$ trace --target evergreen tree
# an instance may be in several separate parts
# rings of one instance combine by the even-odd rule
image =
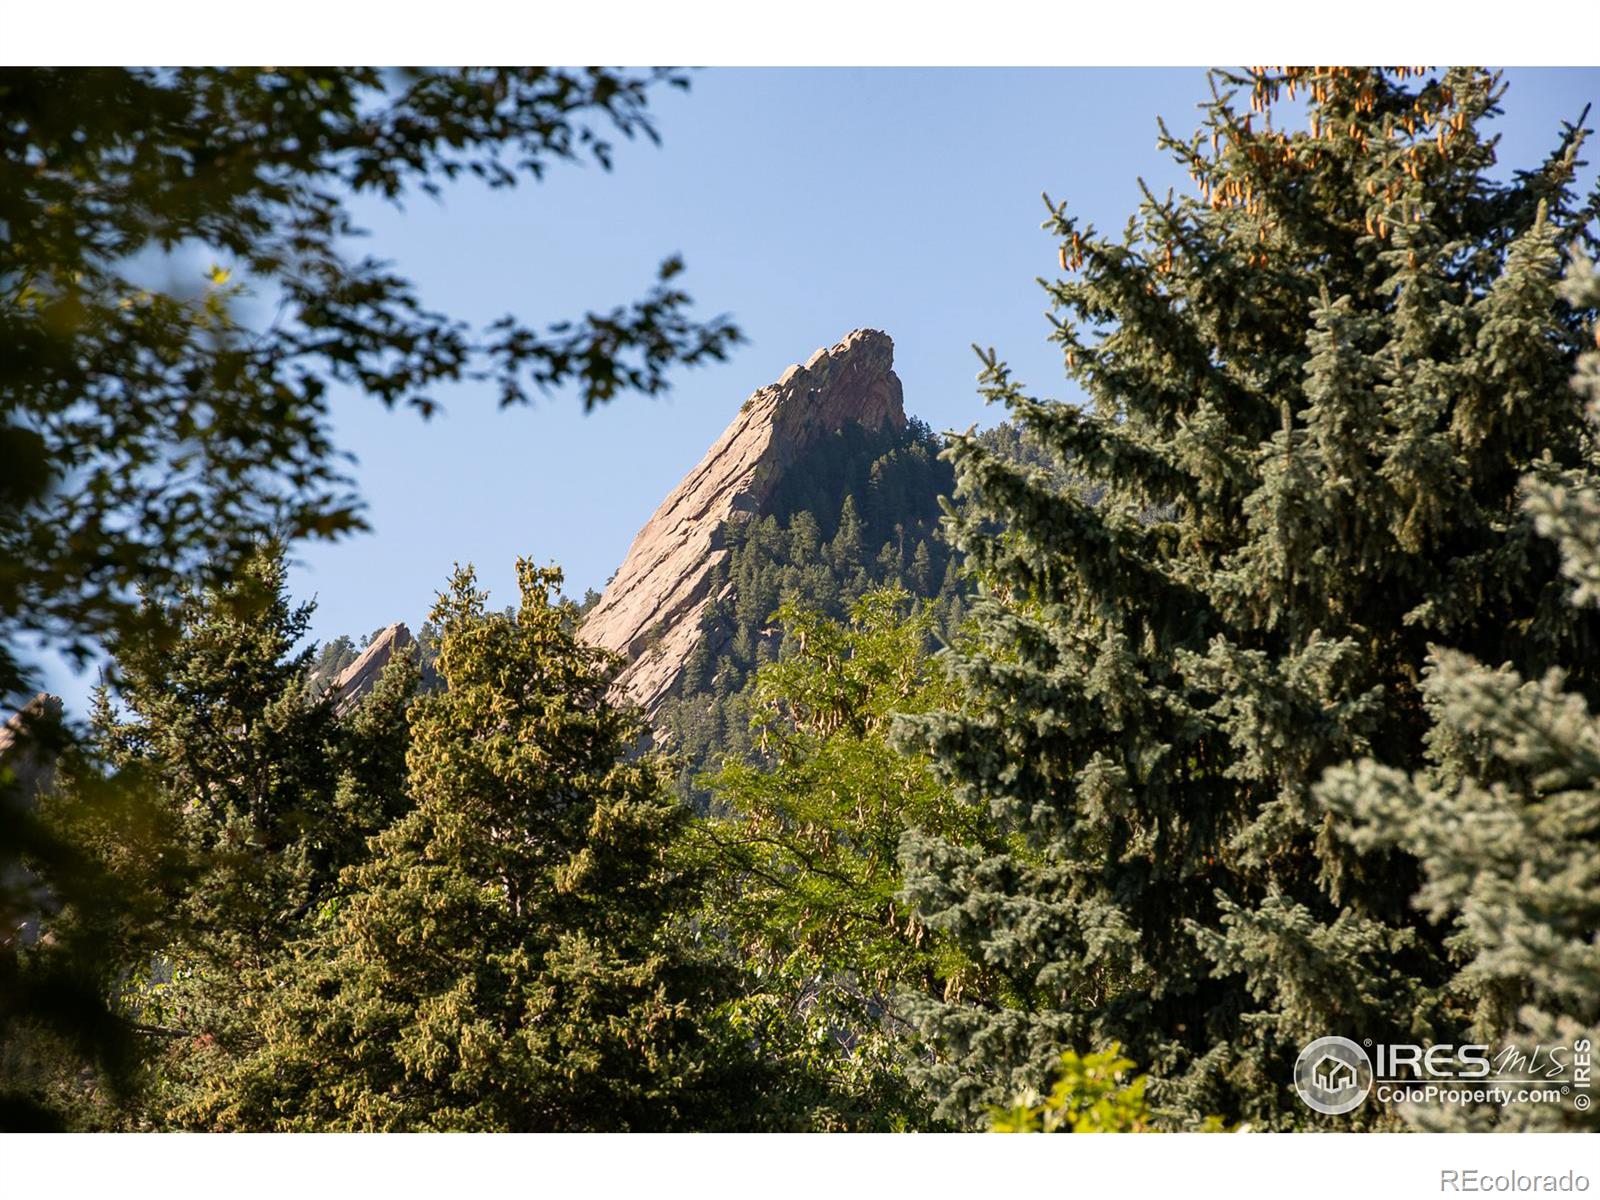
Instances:
[[[179,600],[198,578],[225,589],[263,537],[334,539],[364,524],[329,427],[329,385],[349,384],[384,404],[433,412],[437,385],[469,377],[494,384],[508,405],[562,382],[576,385],[587,408],[629,391],[660,393],[673,367],[723,358],[740,336],[726,319],[695,320],[676,256],[663,261],[655,285],[628,304],[542,327],[509,317],[476,331],[433,305],[379,257],[351,252],[357,200],[433,193],[465,172],[500,188],[542,176],[556,164],[591,159],[609,168],[616,137],[658,136],[647,104],[658,87],[687,87],[683,71],[537,68],[425,70],[189,68],[8,69],[0,84],[0,474],[0,701],[30,690],[41,642],[82,662],[120,642],[176,636],[150,622],[186,609]],[[103,957],[68,958],[90,942],[52,926],[49,940],[20,958],[0,948],[11,1012],[27,1025],[65,1029],[89,1075],[130,1061],[128,1025],[112,1003],[80,1004],[84,980],[105,981]],[[21,809],[0,776],[0,893],[20,876],[64,906],[51,921],[143,909],[141,888],[114,894],[126,857],[106,843],[75,848]],[[80,730],[72,722],[41,751],[75,755],[74,797],[62,801],[99,832],[143,825],[148,805],[117,778],[90,779],[95,754],[74,743]],[[272,295],[275,318],[251,328],[250,291]]]
[[[285,587],[286,567],[280,548],[260,550],[229,583],[188,592],[159,624],[176,632],[175,638],[130,638],[115,647],[122,711],[105,705],[97,714],[98,745],[117,763],[141,762],[162,782],[173,807],[186,813],[196,850],[227,874],[202,888],[249,939],[273,938],[281,920],[303,906],[337,868],[315,863],[312,842],[330,819],[329,801],[337,779],[324,749],[334,727],[329,709],[307,702],[307,676],[314,648],[300,649],[312,607],[292,605]],[[284,851],[296,846],[308,861],[291,865]],[[298,873],[302,878],[270,880],[262,874]],[[202,926],[222,919],[196,913]]]
[[[633,717],[605,699],[615,665],[608,655],[577,640],[572,606],[556,599],[562,574],[519,561],[521,607],[510,617],[488,612],[470,570],[459,570],[431,615],[439,630],[437,668],[447,686],[416,701],[407,773],[415,807],[374,840],[371,860],[347,872],[345,892],[322,930],[301,944],[256,1014],[265,1044],[249,1063],[190,1115],[197,1124],[223,1128],[546,1130],[700,1128],[760,1123],[761,1096],[776,1092],[755,1074],[747,1046],[716,1018],[725,975],[672,919],[695,905],[697,878],[678,863],[673,848],[687,812],[664,793],[659,762],[625,755],[637,736]]]
[[[97,1028],[124,1032],[114,1072],[84,1072],[45,1025],[35,1021],[32,1047],[11,1043],[35,1096],[48,1092],[58,1117],[76,1128],[153,1126],[253,1046],[254,1032],[246,1014],[252,992],[296,929],[315,913],[343,867],[364,855],[365,840],[402,811],[407,705],[416,686],[417,665],[404,655],[392,663],[363,705],[341,723],[315,698],[310,666],[315,648],[297,649],[311,612],[286,597],[281,550],[261,547],[227,585],[195,588],[145,626],[172,635],[130,634],[117,646],[121,707],[104,685],[97,690],[87,743],[63,745],[54,783],[28,818],[50,842],[65,849],[70,871],[55,870],[39,898],[50,936],[24,956],[40,971],[48,960],[75,967],[51,986],[91,985],[105,1009]],[[88,1010],[80,993],[68,1013]]]
[[[789,560],[797,566],[804,567],[814,562],[819,554],[821,539],[820,527],[814,515],[807,510],[794,514],[789,523],[790,545]]]
[[[926,540],[918,540],[911,567],[911,580],[919,594],[927,594],[932,585],[932,561]]]
[[[1483,131],[1502,94],[1495,77],[1459,69],[1440,76],[1339,68],[1219,74],[1201,133],[1161,140],[1193,174],[1198,194],[1147,198],[1122,239],[1102,237],[1053,203],[1048,214],[1068,277],[1050,284],[1066,369],[1094,401],[1091,409],[1032,399],[991,352],[983,379],[1020,428],[1087,486],[1064,492],[968,436],[952,448],[959,484],[951,535],[978,577],[977,645],[948,659],[964,704],[913,723],[956,795],[1000,821],[1015,843],[1004,854],[911,834],[902,845],[908,895],[929,925],[957,938],[1000,979],[992,993],[920,999],[914,1010],[937,1055],[920,1073],[947,1119],[974,1124],[1017,1091],[1042,1091],[1059,1054],[1119,1044],[1151,1077],[1151,1106],[1165,1122],[1195,1125],[1208,1113],[1271,1127],[1388,1121],[1378,1105],[1331,1122],[1298,1105],[1288,1081],[1300,1045],[1333,1031],[1387,1041],[1461,1041],[1445,934],[1411,908],[1422,868],[1411,853],[1338,841],[1311,789],[1327,767],[1360,755],[1403,770],[1421,763],[1430,723],[1420,684],[1433,641],[1534,674],[1565,661],[1570,689],[1593,694],[1595,620],[1561,605],[1556,559],[1517,500],[1525,473],[1578,467],[1587,441],[1568,386],[1583,320],[1556,295],[1562,262],[1595,213],[1570,195],[1580,133],[1570,128],[1546,163],[1505,185],[1489,177],[1494,142]],[[1307,132],[1283,128],[1281,93],[1306,96]]]
[[[156,1108],[175,1103],[248,1049],[255,1035],[244,1009],[250,989],[376,827],[363,789],[388,786],[380,766],[403,755],[404,667],[388,683],[394,701],[383,706],[382,724],[346,738],[326,704],[312,701],[307,679],[314,648],[299,649],[312,610],[288,600],[281,548],[262,547],[229,583],[192,590],[150,627],[175,631],[173,638],[129,636],[118,645],[115,659],[122,681],[120,710],[102,692],[93,727],[95,748],[116,770],[138,773],[156,792],[179,841],[175,850],[187,874],[170,893],[170,937],[155,963],[123,960],[119,966],[143,986],[130,991],[125,1001],[145,1025],[167,1039],[160,1057]],[[366,782],[355,777],[365,770],[380,776]]]
[[[313,691],[319,693],[327,689],[347,667],[359,658],[360,650],[347,635],[340,635],[322,646],[310,665],[310,683]]]
[[[849,578],[861,564],[863,552],[863,531],[854,496],[847,494],[844,499],[839,516],[835,535],[829,545],[829,558],[835,569]]]
[[[966,582],[960,578],[949,544],[939,536],[937,520],[954,476],[935,454],[941,444],[922,422],[912,421],[904,431],[886,433],[862,446],[842,447],[856,458],[815,464],[808,459],[793,469],[775,505],[784,515],[732,522],[726,529],[728,554],[713,573],[709,588],[713,595],[702,620],[702,635],[657,723],[679,760],[678,790],[703,811],[713,800],[696,780],[725,761],[740,761],[750,748],[748,722],[756,669],[781,655],[786,634],[772,623],[773,611],[786,602],[835,622],[848,622],[854,603],[876,588],[902,588],[921,601],[932,631],[948,641],[960,630]],[[1042,471],[1042,451],[1007,424],[978,436],[1008,458]],[[813,465],[839,476],[844,491],[826,494],[813,487]],[[1052,487],[1075,486],[1075,477],[1057,469],[1043,472]],[[822,538],[824,519],[836,530],[832,539]],[[793,502],[826,507],[791,509]]]
[[[318,893],[325,896],[343,869],[366,858],[369,839],[398,820],[411,806],[405,766],[411,738],[412,703],[422,686],[422,668],[418,654],[403,652],[394,656],[359,705],[343,718],[326,748],[336,781],[330,818],[317,830],[313,850],[322,870]]]
[[[1400,850],[1421,863],[1423,883],[1413,903],[1447,932],[1456,970],[1444,993],[1470,1023],[1471,1038],[1496,1048],[1520,1044],[1524,1052],[1600,1039],[1600,724],[1591,696],[1567,687],[1574,672],[1555,667],[1528,681],[1509,665],[1493,669],[1456,651],[1436,649],[1420,687],[1434,724],[1427,737],[1427,768],[1409,773],[1371,760],[1327,774],[1319,798],[1341,817],[1340,833],[1361,850]],[[1600,606],[1600,439],[1590,437],[1583,469],[1557,473],[1547,463],[1526,480],[1524,509],[1533,515],[1539,535],[1557,540],[1574,606]],[[1407,1113],[1426,1128],[1600,1129],[1600,1115],[1572,1102],[1593,1092],[1579,1085],[1565,1105],[1515,1105],[1476,1110],[1453,1107]],[[1600,281],[1586,262],[1578,262],[1568,289],[1578,309],[1600,309]],[[1600,352],[1583,358],[1577,382],[1588,394],[1591,423],[1600,419]]]

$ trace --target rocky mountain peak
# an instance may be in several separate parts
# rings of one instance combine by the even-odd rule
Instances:
[[[9,769],[22,797],[27,798],[49,786],[54,773],[63,710],[61,697],[40,692],[0,726],[0,768]]]
[[[376,685],[383,671],[396,654],[412,644],[413,638],[404,622],[396,622],[386,627],[371,640],[358,658],[343,670],[328,688],[336,716],[344,716],[354,710]]]
[[[666,498],[634,540],[626,558],[582,627],[585,638],[629,660],[618,680],[619,689],[653,719],[703,635],[702,617],[711,600],[714,571],[729,552],[723,546],[723,527],[739,514],[762,516],[788,471],[803,468],[804,456],[827,437],[852,424],[873,431],[906,427],[901,383],[893,370],[893,342],[885,332],[858,328],[832,347],[819,349],[802,365],[791,365],[776,382],[755,392],[700,462]]]

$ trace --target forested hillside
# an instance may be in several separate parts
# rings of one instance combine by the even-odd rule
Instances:
[[[773,616],[785,600],[836,620],[845,617],[853,604],[874,587],[896,584],[927,603],[939,631],[960,614],[962,590],[947,546],[939,536],[939,499],[953,491],[953,474],[938,458],[941,442],[924,426],[913,421],[902,433],[866,435],[857,428],[839,432],[816,451],[814,468],[792,474],[767,515],[730,524],[727,535],[728,557],[716,567],[711,588],[715,598],[702,617],[704,633],[656,724],[659,738],[684,758],[679,785],[704,806],[706,795],[695,779],[724,755],[742,758],[752,752],[749,693],[754,671],[780,657],[785,633]]]
[[[101,628],[111,663],[88,730],[62,729],[45,698],[8,730],[0,761],[8,857],[0,861],[0,1121],[24,1128],[243,1130],[1595,1131],[1592,1081],[1573,1068],[1600,1032],[1600,489],[1600,193],[1577,188],[1583,128],[1552,129],[1548,157],[1509,177],[1495,170],[1499,78],[1475,69],[1258,68],[1214,73],[1198,131],[1161,133],[1193,189],[1145,198],[1116,235],[1046,202],[1060,273],[1044,282],[1063,368],[1087,402],[1050,401],[985,348],[980,388],[1007,416],[997,429],[942,436],[906,416],[887,333],[858,329],[758,391],[644,526],[603,596],[570,601],[559,568],[518,560],[516,604],[496,610],[467,566],[445,579],[415,645],[384,631],[391,659],[355,692],[328,687],[357,642],[307,643],[308,609],[288,593],[284,542],[247,528],[231,558],[148,590]],[[1449,1079],[1439,1057],[1479,1050],[1509,1086],[1539,1062],[1544,1090],[1514,1103],[1481,1093],[1381,1096],[1372,1085],[1386,1047]],[[1335,1038],[1354,1059],[1307,1058]]]
[[[913,417],[904,429],[870,432],[853,425],[834,431],[792,469],[764,515],[730,521],[722,538],[729,555],[712,571],[710,589],[716,597],[699,620],[703,634],[652,727],[655,740],[679,761],[678,785],[682,794],[703,810],[710,796],[697,780],[727,757],[743,760],[753,752],[750,702],[756,669],[781,657],[786,631],[775,615],[784,604],[842,622],[865,595],[884,588],[904,590],[927,623],[927,651],[947,643],[962,624],[971,592],[942,533],[943,506],[954,492],[954,474],[941,456],[946,440]],[[1009,423],[978,433],[979,440],[1007,459],[1040,471],[1064,490],[1073,478]],[[322,645],[311,663],[310,687],[318,694],[352,664],[380,630],[356,640],[343,634]],[[418,638],[428,688],[437,632],[425,621]],[[580,618],[591,612],[601,595],[592,591],[575,609]]]

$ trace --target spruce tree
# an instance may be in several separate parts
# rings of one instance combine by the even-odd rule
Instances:
[[[697,881],[673,850],[688,813],[665,793],[660,762],[626,755],[638,735],[634,717],[606,700],[615,662],[576,637],[573,607],[557,599],[561,573],[520,564],[521,606],[511,617],[487,611],[471,570],[459,570],[433,611],[443,689],[420,697],[414,710],[407,782],[416,807],[373,840],[371,859],[346,874],[344,892],[322,931],[302,942],[257,1011],[264,1044],[250,1062],[188,1115],[197,1126],[256,1129],[634,1130],[756,1124],[772,1090],[757,1077],[748,1049],[717,1016],[727,975],[673,918],[694,908]]]
[[[1105,237],[1047,200],[1065,277],[1048,283],[1066,372],[1091,398],[1089,408],[1034,398],[990,351],[984,390],[1083,487],[1065,491],[966,436],[952,448],[960,498],[950,531],[979,581],[976,645],[947,659],[965,700],[957,710],[912,720],[907,729],[964,801],[993,813],[1015,840],[1004,854],[911,834],[901,847],[907,894],[927,923],[960,939],[1000,980],[988,994],[922,998],[915,1007],[932,1056],[921,1076],[950,1120],[974,1123],[1017,1091],[1042,1091],[1063,1049],[1087,1053],[1117,1042],[1150,1079],[1151,1110],[1166,1124],[1197,1125],[1205,1113],[1266,1126],[1349,1126],[1393,1120],[1375,1104],[1344,1118],[1319,1118],[1298,1103],[1288,1082],[1298,1048],[1318,1035],[1459,1041],[1447,934],[1411,907],[1423,868],[1405,848],[1357,847],[1335,837],[1312,789],[1326,768],[1359,756],[1405,770],[1421,763],[1431,724],[1422,683],[1432,642],[1534,674],[1566,662],[1568,688],[1593,695],[1595,620],[1564,605],[1556,556],[1518,500],[1523,475],[1580,466],[1588,441],[1568,385],[1584,319],[1557,296],[1562,264],[1596,212],[1571,194],[1581,132],[1569,127],[1545,163],[1502,184],[1491,176],[1499,81],[1480,71],[1265,69],[1217,74],[1199,133],[1160,140],[1194,176],[1194,193],[1146,197],[1121,237]],[[1307,127],[1287,127],[1298,103]]]
[[[1411,774],[1370,760],[1328,773],[1318,796],[1341,819],[1338,832],[1361,850],[1397,849],[1420,862],[1422,883],[1413,903],[1447,933],[1456,970],[1444,993],[1475,1040],[1493,1047],[1518,1046],[1523,1054],[1600,1040],[1600,727],[1592,693],[1569,689],[1574,670],[1554,667],[1529,680],[1509,664],[1492,668],[1457,651],[1439,648],[1432,655],[1420,689],[1434,724],[1427,737],[1427,766]],[[1590,438],[1583,469],[1558,473],[1545,462],[1525,482],[1524,506],[1541,536],[1556,540],[1574,606],[1600,607],[1600,439]],[[1566,1103],[1407,1110],[1406,1116],[1424,1128],[1600,1129],[1591,1088],[1576,1084]],[[1575,308],[1600,309],[1600,281],[1582,260],[1575,265],[1568,291]],[[1591,422],[1600,420],[1600,353],[1590,351],[1582,359],[1578,382],[1589,398]]]

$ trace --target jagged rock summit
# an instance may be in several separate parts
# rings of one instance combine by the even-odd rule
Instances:
[[[352,711],[375,687],[382,673],[396,653],[413,643],[412,636],[404,622],[397,622],[384,628],[365,648],[360,656],[340,673],[330,686],[331,701],[336,715],[343,716]]]
[[[833,347],[817,350],[805,364],[790,366],[776,383],[756,391],[701,461],[666,498],[634,540],[626,558],[583,625],[583,637],[629,660],[616,684],[653,721],[701,638],[715,568],[728,553],[721,540],[725,523],[742,515],[760,516],[784,476],[819,440],[853,423],[874,431],[907,426],[901,383],[893,370],[893,340],[881,331],[858,328]]]

